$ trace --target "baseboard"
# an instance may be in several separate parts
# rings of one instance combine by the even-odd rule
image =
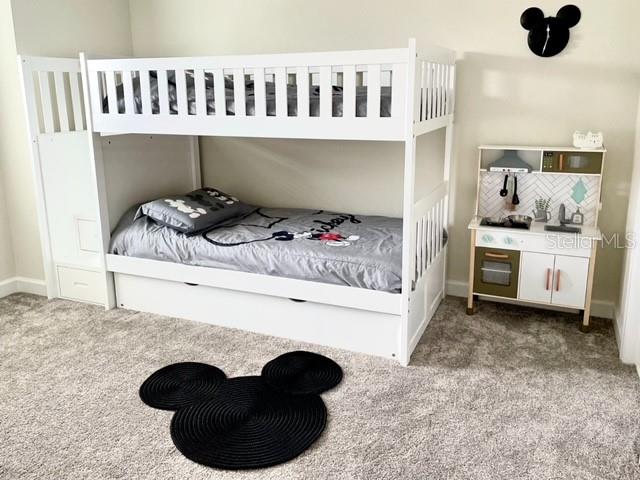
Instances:
[[[23,277],[13,277],[0,282],[0,298],[7,296],[11,294],[20,292],[33,294],[43,296],[47,296],[45,281]]]
[[[451,296],[462,297],[467,297],[468,291],[468,283],[459,281],[449,280],[446,284],[446,294]]]
[[[11,278],[6,280],[0,281],[0,298],[2,298],[16,292],[15,278]]]
[[[600,300],[592,300],[591,307],[591,312],[593,316],[610,319],[614,320],[614,324],[616,324],[615,310],[615,306],[613,302]]]
[[[613,324],[616,342],[619,351],[622,359],[622,345],[621,326],[620,324],[622,320],[618,309],[616,305],[614,305],[613,310]]]
[[[593,316],[615,320],[615,307],[613,302],[598,300],[592,300],[591,307],[591,313]],[[462,297],[466,297],[468,293],[468,283],[460,281],[451,280],[446,283],[446,291],[447,295]],[[543,305],[541,308],[545,308]],[[558,310],[564,310],[563,308]]]

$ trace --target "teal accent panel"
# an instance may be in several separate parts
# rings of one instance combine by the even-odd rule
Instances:
[[[586,198],[587,189],[581,178],[579,179],[574,186],[572,190],[572,194],[571,196],[574,201],[579,204]]]

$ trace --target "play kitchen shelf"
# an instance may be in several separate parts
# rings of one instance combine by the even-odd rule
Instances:
[[[604,165],[604,157],[606,152],[605,148],[593,149],[583,149],[572,147],[544,147],[522,146],[488,145],[480,145],[479,150],[479,171],[487,171],[493,162],[504,156],[505,152],[515,152],[531,169],[530,173],[539,174],[552,173],[601,175]]]
[[[580,310],[583,318],[581,329],[586,332],[589,328],[590,306],[597,246],[602,237],[598,225],[598,217],[601,206],[601,187],[606,149],[581,149],[570,147],[549,147],[482,145],[479,149],[477,171],[477,193],[474,217],[468,225],[471,231],[469,284],[467,314],[475,313],[474,302],[480,297],[487,299],[506,299],[530,305],[570,308]]]

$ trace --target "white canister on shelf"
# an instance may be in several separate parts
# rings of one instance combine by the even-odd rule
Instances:
[[[591,149],[602,148],[603,144],[603,132],[590,132],[584,133],[579,131],[575,131],[573,135],[573,143],[574,147],[579,148],[587,148]]]

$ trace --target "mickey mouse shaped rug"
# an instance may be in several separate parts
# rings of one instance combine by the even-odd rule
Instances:
[[[263,367],[261,375],[229,378],[219,368],[202,363],[186,362],[169,365],[153,373],[140,387],[140,399],[149,406],[165,410],[175,410],[170,429],[172,440],[179,451],[192,461],[215,468],[236,470],[268,467],[289,461],[308,449],[321,435],[326,425],[327,410],[320,394],[338,385],[342,379],[342,369],[336,362],[319,354],[303,351],[293,351],[280,356],[269,362]]]

